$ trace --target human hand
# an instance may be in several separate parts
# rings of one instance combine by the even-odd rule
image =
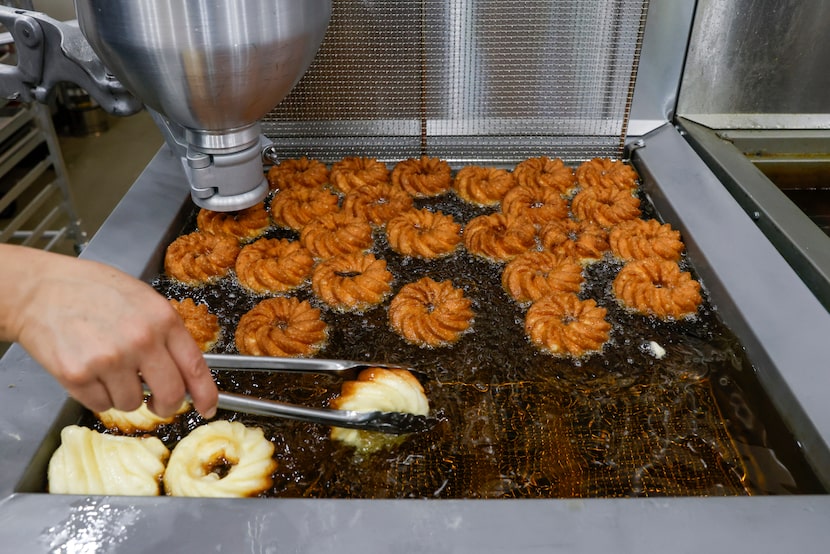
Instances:
[[[148,407],[160,417],[173,415],[188,391],[195,407],[204,417],[211,418],[216,412],[217,389],[199,348],[168,301],[147,284],[104,264],[16,246],[0,245],[4,267],[0,269],[0,285],[11,292],[9,300],[0,300],[0,337],[18,342],[65,387],[72,396],[91,410],[98,412],[114,407],[125,412],[138,408],[143,400],[142,382],[146,383],[152,392]]]

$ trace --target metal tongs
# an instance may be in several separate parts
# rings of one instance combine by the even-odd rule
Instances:
[[[277,401],[255,398],[244,395],[219,391],[218,408],[257,415],[278,417],[338,427],[393,434],[425,432],[433,428],[440,421],[434,417],[398,412],[383,412],[379,411],[365,412],[305,407]],[[410,369],[403,366],[379,363],[368,363],[345,360],[267,357],[236,355],[205,354],[204,358],[211,369],[240,369],[260,371],[275,371],[299,373],[318,373],[345,377],[370,367],[393,369]]]

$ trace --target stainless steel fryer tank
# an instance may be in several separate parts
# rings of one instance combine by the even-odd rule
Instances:
[[[80,409],[16,346],[2,360],[3,461],[0,539],[25,551],[40,551],[82,540],[122,552],[145,551],[150,540],[170,549],[212,548],[217,543],[234,551],[273,544],[300,551],[319,551],[348,540],[349,549],[381,550],[405,543],[413,551],[439,551],[446,547],[464,549],[476,545],[477,551],[521,551],[538,544],[557,545],[566,537],[573,551],[593,552],[625,541],[633,552],[682,535],[690,549],[721,547],[765,549],[776,540],[805,547],[828,538],[825,520],[830,508],[828,496],[494,501],[363,501],[280,499],[230,500],[54,496],[17,490],[39,490],[43,484],[30,481],[25,468],[43,463],[55,446],[56,430],[77,419]],[[821,393],[830,382],[825,372],[818,372],[826,358],[830,317],[747,217],[672,126],[666,126],[643,138],[644,146],[636,151],[634,161],[658,210],[685,233],[691,258],[727,323],[739,334],[780,412],[794,430],[818,474],[827,482],[830,413]],[[186,186],[171,155],[162,149],[91,243],[85,255],[113,263],[134,274],[147,277],[157,271],[165,245],[179,230],[183,211],[190,212]],[[688,535],[689,522],[713,532]],[[653,534],[629,531],[654,524]],[[122,246],[128,239],[133,246],[126,252]],[[728,246],[720,237],[733,237]],[[748,281],[747,274],[763,277]],[[698,186],[688,187],[691,178]]]
[[[243,500],[54,496],[29,491],[43,490],[42,476],[26,470],[44,464],[56,445],[57,430],[79,416],[81,408],[16,345],[0,361],[0,544],[15,551],[116,551],[121,552],[221,550],[225,551],[500,552],[507,551],[630,552],[670,548],[674,551],[819,551],[830,538],[830,496],[806,495],[780,497],[551,500],[321,500],[289,499]],[[426,130],[441,129],[444,133],[422,135],[421,117],[376,121],[355,115],[346,128],[363,126],[373,132],[336,141],[330,155],[372,146],[392,159],[406,152],[455,152],[456,162],[475,155],[487,160],[496,150],[512,157],[521,152],[565,152],[572,161],[593,152],[621,154],[625,135],[647,194],[660,214],[683,232],[693,264],[727,324],[738,334],[764,387],[825,486],[830,485],[830,406],[826,401],[830,380],[826,367],[830,352],[830,315],[671,123],[693,4],[651,0],[648,9],[638,74],[633,96],[623,95],[618,131],[581,144],[569,133],[536,135],[537,127],[515,141],[504,142],[504,132],[523,123],[514,113],[495,121],[456,118],[425,117]],[[178,160],[162,148],[92,241],[83,256],[113,264],[148,281],[160,266],[164,248],[179,231],[183,215],[192,209]],[[327,133],[344,129],[342,123],[306,122],[273,123],[272,135],[288,154],[302,144],[322,144]],[[642,3],[616,2],[616,13],[631,7],[642,9]],[[461,17],[468,7],[462,2],[453,4]],[[454,103],[463,115],[474,105]],[[478,132],[471,142],[464,133],[471,127]],[[399,123],[414,132],[401,137]],[[463,55],[458,67],[467,67]]]

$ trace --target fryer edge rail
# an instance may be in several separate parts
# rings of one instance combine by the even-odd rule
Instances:
[[[791,267],[686,142],[674,127],[668,124],[646,137],[646,147],[636,150],[634,162],[643,177],[645,190],[659,212],[683,233],[689,254],[727,325],[739,336],[763,385],[785,422],[798,438],[813,469],[826,487],[830,487],[830,409],[823,391],[830,390],[830,374],[825,370],[830,356],[827,340],[830,335],[830,315]],[[687,150],[689,162],[679,167],[678,154]],[[723,228],[722,222],[729,222],[728,230]]]

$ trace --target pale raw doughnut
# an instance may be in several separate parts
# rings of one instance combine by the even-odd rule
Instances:
[[[274,446],[265,436],[261,428],[247,427],[243,423],[218,420],[196,428],[176,445],[171,455],[164,477],[164,487],[168,495],[196,497],[255,497],[271,487],[277,464],[273,458]]]
[[[408,413],[425,416],[429,414],[429,403],[421,383],[408,371],[403,369],[367,368],[358,375],[357,380],[344,382],[341,388],[341,394],[330,402],[330,406],[335,409],[362,412],[370,412],[375,411]],[[332,427],[331,438],[362,450],[374,450],[396,441],[396,436],[351,429]]]
[[[123,411],[112,408],[103,412],[95,413],[96,417],[110,430],[117,430],[126,434],[133,434],[137,432],[149,432],[154,430],[163,425],[172,423],[177,415],[187,412],[190,408],[190,404],[185,400],[174,415],[166,418],[163,418],[150,411],[145,402],[138,409],[131,411]]]
[[[157,437],[129,437],[103,434],[84,427],[72,425],[61,430],[61,444],[51,457],[48,468],[48,487],[50,493],[65,494],[155,496],[160,494],[160,485],[169,451]]]

